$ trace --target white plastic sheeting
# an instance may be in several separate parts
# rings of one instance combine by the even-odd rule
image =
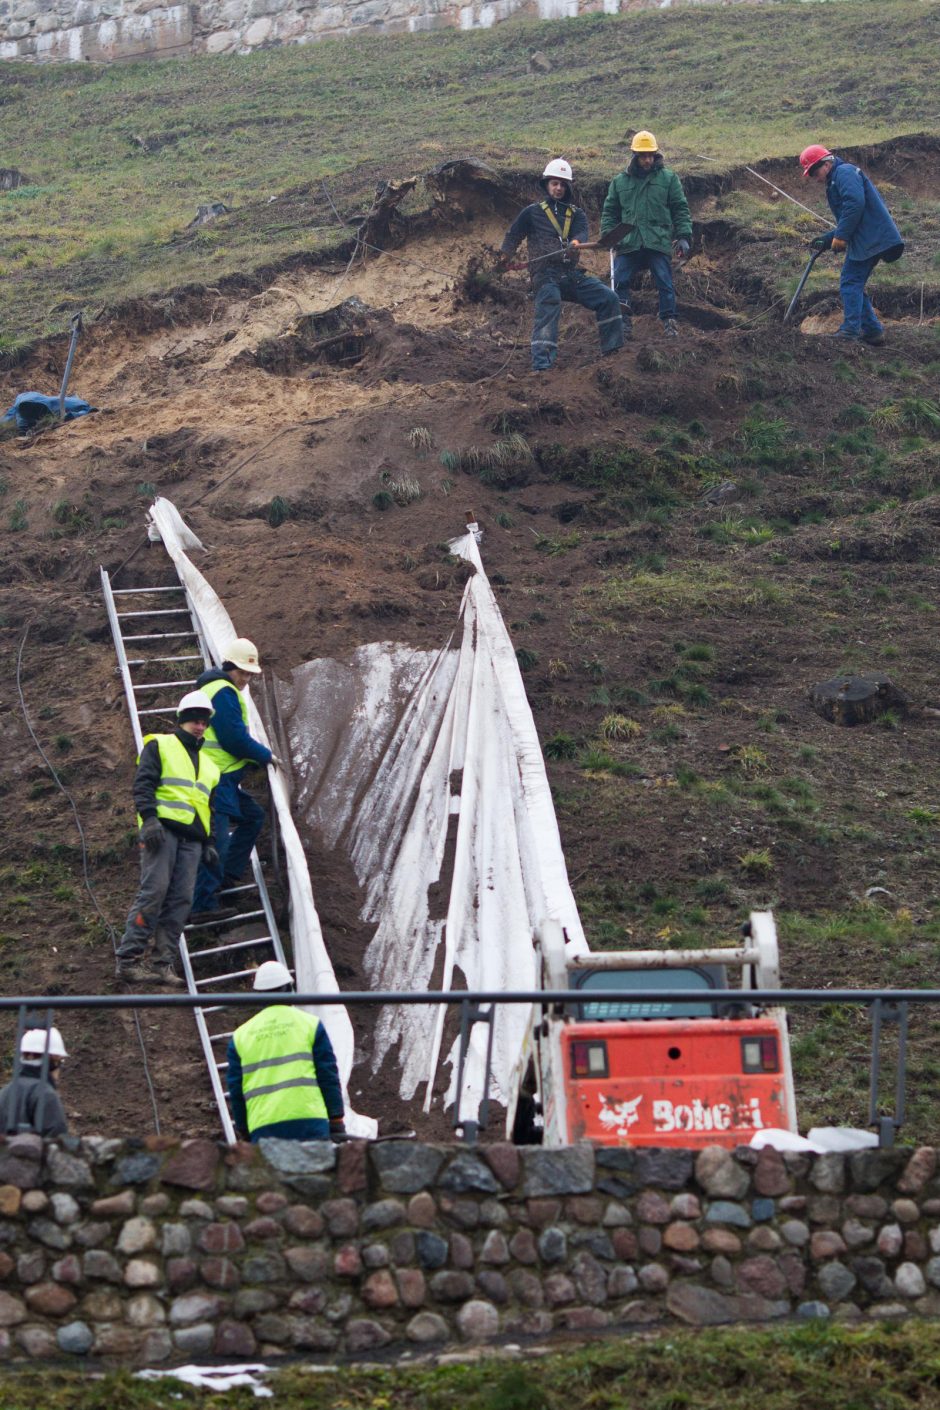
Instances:
[[[570,954],[584,953],[587,947],[567,875],[543,759],[514,651],[471,533],[450,545],[477,570],[466,585],[457,632],[439,652],[418,651],[385,642],[362,647],[347,662],[315,661],[297,669],[289,685],[277,684],[280,716],[291,743],[297,814],[332,848],[345,848],[364,894],[362,920],[377,926],[363,959],[369,987],[382,990],[474,989],[495,991],[534,988],[537,979],[531,935],[543,918],[554,918],[566,929]],[[442,1049],[444,1009],[417,1006],[383,1010],[374,1031],[373,1070],[391,1058],[400,1064],[400,1095],[407,1100],[426,1082],[425,1106],[431,1102]],[[522,1005],[499,1007],[493,1049],[493,1094],[505,1102],[528,1016]],[[487,1034],[482,1024],[474,1030],[459,1103],[462,1116],[473,1118],[482,1093]],[[452,1066],[445,1103],[456,1097],[456,1042],[444,1057]]]
[[[295,971],[298,991],[310,993],[338,993],[338,985],[323,939],[304,851],[293,818],[284,779],[278,770],[269,770],[269,781],[286,857]],[[150,508],[149,517],[197,611],[207,647],[217,663],[221,662],[223,648],[238,635],[229,615],[213,588],[189,559],[188,552],[204,548],[171,501],[159,496]],[[325,1022],[334,1049],[345,1093],[354,1059],[354,1033],[346,1008],[330,1005],[322,1010],[310,1009]],[[377,1123],[350,1110],[347,1099],[347,1131],[358,1136],[375,1136]],[[246,688],[251,735],[268,745],[269,741],[264,724]]]

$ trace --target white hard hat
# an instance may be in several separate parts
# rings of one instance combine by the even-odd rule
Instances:
[[[557,158],[550,161],[543,172],[541,180],[543,184],[548,178],[556,178],[565,181],[569,184],[573,183],[573,173],[570,164],[564,159]]]
[[[210,716],[215,712],[210,698],[202,689],[186,693],[179,702],[176,713],[179,718],[184,712],[197,711],[207,712]]]
[[[262,963],[256,971],[252,987],[256,991],[267,991],[280,989],[293,984],[293,978],[288,968],[278,960],[270,960]]]
[[[239,638],[230,642],[222,652],[222,661],[228,661],[241,669],[251,673],[261,673],[257,647],[249,639]]]
[[[68,1056],[61,1033],[56,1027],[48,1029],[39,1028],[28,1030],[23,1034],[20,1045],[20,1057],[34,1056],[41,1058],[48,1048],[50,1057],[63,1059]]]

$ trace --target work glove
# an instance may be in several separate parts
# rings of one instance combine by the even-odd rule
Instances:
[[[164,841],[164,830],[158,818],[152,816],[143,822],[140,833],[140,841],[148,852],[155,854],[162,849]]]
[[[329,1127],[331,1139],[335,1141],[342,1141],[346,1139],[346,1131],[344,1117],[329,1118]]]
[[[672,247],[674,256],[676,260],[681,261],[685,260],[689,255],[690,251],[690,244],[688,240],[681,238],[673,241]]]
[[[839,253],[844,252],[847,248],[847,242],[841,238],[833,237],[831,244],[832,251]]]
[[[827,232],[826,234],[815,237],[810,243],[810,248],[822,252],[830,249],[833,244],[833,232]]]
[[[219,854],[215,846],[211,843],[207,843],[203,845],[202,854],[202,861],[204,865],[210,868],[214,868],[218,867],[219,861]]]

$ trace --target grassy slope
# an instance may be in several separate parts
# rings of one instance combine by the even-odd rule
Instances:
[[[303,1367],[283,1371],[269,1381],[274,1397],[259,1403],[248,1388],[219,1394],[192,1390],[173,1380],[144,1383],[120,1372],[94,1381],[77,1373],[27,1372],[0,1380],[6,1410],[148,1410],[166,1410],[184,1404],[240,1410],[263,1403],[275,1410],[450,1410],[457,1404],[465,1410],[613,1410],[642,1405],[645,1410],[673,1410],[692,1403],[701,1410],[732,1410],[759,1405],[765,1410],[855,1410],[873,1406],[883,1410],[927,1410],[940,1404],[940,1328],[915,1322],[901,1327],[872,1327],[862,1330],[815,1325],[740,1336],[734,1329],[637,1337],[519,1363],[495,1358],[446,1366],[354,1369],[316,1374]]]
[[[703,13],[694,8],[552,23],[512,23],[487,32],[402,38],[374,37],[232,57],[110,67],[2,65],[0,83],[6,163],[23,167],[32,185],[0,196],[4,235],[0,256],[0,348],[64,325],[63,302],[99,303],[196,278],[207,280],[334,239],[338,230],[314,183],[329,180],[345,213],[356,211],[379,179],[427,168],[442,158],[469,153],[513,165],[535,164],[550,149],[572,154],[583,175],[605,176],[620,165],[625,128],[652,125],[685,170],[703,166],[700,154],[727,164],[796,152],[811,138],[844,145],[887,139],[894,132],[936,129],[940,67],[940,5],[919,0],[845,0],[837,5],[770,4],[745,13],[737,6]],[[180,243],[173,238],[207,199],[223,200],[243,214]],[[527,56],[537,48],[549,55],[554,69],[540,78],[526,74]],[[157,139],[159,150],[146,152],[137,139]],[[268,201],[293,189],[297,199]]]

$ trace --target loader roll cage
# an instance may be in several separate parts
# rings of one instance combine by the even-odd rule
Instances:
[[[940,1004],[940,989],[748,989],[746,1001],[757,1006],[779,1007],[845,1004],[871,1009],[872,1027],[869,1080],[869,1126],[877,1130],[879,1146],[891,1147],[904,1120],[909,1007]],[[474,1144],[480,1131],[487,1130],[490,1112],[490,1061],[495,1015],[500,1005],[558,1006],[562,1009],[584,1002],[584,989],[494,992],[434,991],[419,993],[397,992],[342,992],[323,994],[268,993],[261,998],[254,991],[214,995],[220,1005],[258,1009],[262,1005],[283,1004],[323,1009],[331,1006],[442,1005],[459,1010],[460,1026],[457,1090],[459,1094],[474,1024],[488,1024],[487,1055],[483,1097],[475,1114],[464,1116],[457,1100],[452,1125],[466,1143]],[[56,1012],[110,1009],[195,1009],[205,1004],[204,994],[142,994],[136,995],[0,996],[0,1011],[16,1011],[18,1016],[13,1077],[20,1074],[20,1041],[27,1028],[53,1027]],[[603,989],[604,1003],[694,1005],[701,1003],[701,991],[651,986],[647,988]],[[889,1025],[897,1028],[893,1113],[880,1111],[883,1030]],[[707,999],[719,1009],[741,1007],[742,990],[710,989]],[[43,1076],[48,1072],[49,1056],[43,1055]]]

